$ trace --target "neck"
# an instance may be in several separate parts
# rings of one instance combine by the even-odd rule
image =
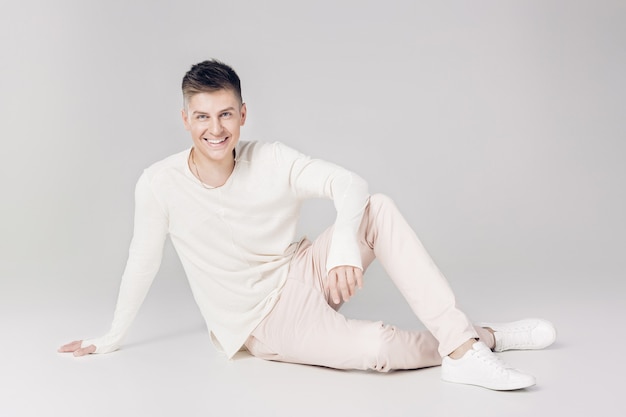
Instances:
[[[202,184],[207,185],[213,188],[221,186],[226,182],[234,170],[235,164],[235,150],[233,150],[233,158],[221,161],[212,161],[202,158],[201,154],[192,147],[188,161],[189,168],[196,177]]]

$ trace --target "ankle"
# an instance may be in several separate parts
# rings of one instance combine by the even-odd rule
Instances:
[[[465,355],[472,347],[476,341],[476,339],[469,339],[461,345],[448,355],[450,358],[455,359],[453,360],[459,359]]]
[[[491,336],[491,340],[489,341],[492,343],[486,343],[488,347],[492,350],[494,350],[496,346],[496,343],[495,332],[492,328],[488,327],[483,327],[483,329],[489,332]],[[486,339],[485,342],[487,342]]]

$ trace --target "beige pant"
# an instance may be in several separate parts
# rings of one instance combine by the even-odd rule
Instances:
[[[291,263],[289,277],[274,308],[252,333],[246,343],[247,349],[255,356],[263,359],[323,366],[341,369],[372,369],[385,372],[394,369],[413,369],[441,364],[441,357],[447,355],[467,340],[480,337],[488,346],[493,346],[493,337],[487,330],[473,327],[466,317],[455,305],[455,298],[447,282],[409,225],[397,209],[392,200],[383,195],[372,195],[359,229],[359,242],[364,270],[377,258],[408,302],[411,308],[429,331],[423,332],[401,330],[381,322],[348,319],[336,311],[340,306],[330,302],[329,289],[325,286],[326,258],[333,229],[327,230],[312,243],[307,240],[303,242]]]

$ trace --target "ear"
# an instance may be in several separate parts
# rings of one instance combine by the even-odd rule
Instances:
[[[240,126],[244,126],[247,114],[247,108],[245,103],[243,103],[240,110],[241,118]]]
[[[187,131],[190,131],[191,129],[189,118],[187,113],[186,109],[183,108],[181,111],[181,114],[184,126]]]

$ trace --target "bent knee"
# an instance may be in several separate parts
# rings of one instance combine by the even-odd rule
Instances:
[[[378,193],[370,196],[369,200],[369,204],[372,209],[379,209],[384,208],[391,207],[395,208],[396,206],[393,199],[385,194]]]
[[[369,208],[370,212],[375,213],[380,213],[387,212],[391,211],[396,212],[398,211],[396,204],[392,198],[384,194],[372,194],[369,199]]]

